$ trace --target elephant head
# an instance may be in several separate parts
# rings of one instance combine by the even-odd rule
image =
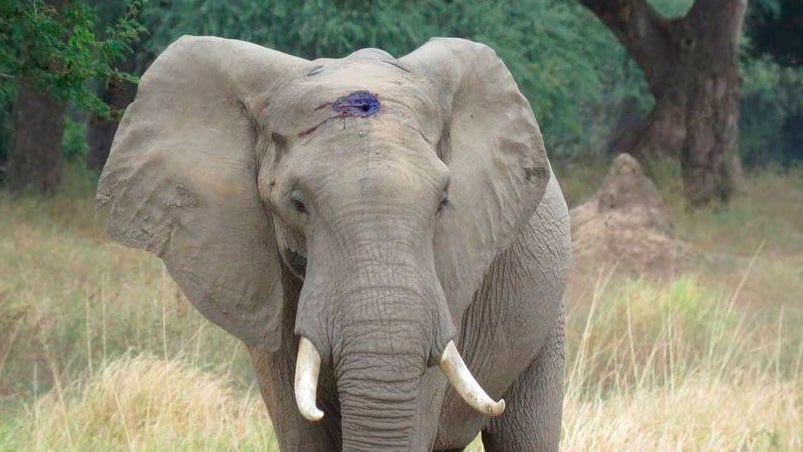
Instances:
[[[473,379],[453,344],[458,322],[495,256],[510,244],[541,200],[550,173],[540,132],[529,105],[500,59],[486,46],[459,39],[434,39],[400,60],[376,49],[361,50],[343,59],[304,60],[244,42],[210,37],[184,37],[168,47],[142,76],[137,99],[125,112],[99,185],[98,201],[110,204],[109,235],[124,244],[149,250],[161,257],[186,296],[203,315],[243,341],[275,351],[282,347],[282,313],[289,303],[298,303],[294,330],[300,341],[296,373],[296,400],[303,415],[313,421],[324,415],[315,405],[317,374],[320,365],[332,366],[340,402],[344,449],[353,443],[404,444],[413,420],[419,383],[428,366],[440,365],[450,382],[469,404],[491,416],[502,412],[505,402],[494,402]],[[286,278],[304,282],[296,300],[283,295]]]

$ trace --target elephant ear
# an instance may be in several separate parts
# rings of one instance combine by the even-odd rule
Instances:
[[[520,92],[510,72],[492,49],[484,45],[461,39],[436,38],[401,59],[402,64],[430,80],[439,96],[438,107],[442,126],[438,152],[450,170],[451,180],[449,191],[450,208],[443,213],[436,231],[435,246],[436,266],[454,318],[458,320],[481,284],[483,276],[496,256],[509,246],[533,213],[542,198],[551,173],[540,131],[528,101]]]
[[[168,270],[187,297],[205,317],[247,343],[275,349],[281,344],[280,324],[282,305],[280,271],[272,222],[264,210],[257,185],[259,163],[267,157],[259,126],[266,126],[267,118],[259,118],[274,91],[282,81],[307,65],[306,61],[246,42],[210,37],[182,37],[165,50],[142,76],[136,100],[129,106],[121,122],[99,184],[97,202],[110,205],[108,231],[111,237],[125,245],[148,250],[162,258]]]

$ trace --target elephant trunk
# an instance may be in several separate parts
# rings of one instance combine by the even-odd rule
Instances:
[[[338,295],[337,308],[330,317],[332,336],[329,349],[319,351],[327,354],[335,375],[340,407],[343,450],[409,450],[417,421],[421,380],[429,364],[438,364],[450,383],[469,405],[486,415],[499,415],[504,409],[504,401],[494,402],[484,391],[466,367],[453,342],[449,341],[441,354],[437,342],[448,329],[444,321],[445,310],[433,294],[438,292],[424,289],[419,285],[405,285],[396,280],[392,282],[347,285]],[[302,332],[296,366],[295,388],[297,405],[301,414],[310,421],[318,421],[325,415],[315,404],[318,373],[322,359],[312,342]],[[364,281],[363,277],[356,277],[356,281]]]
[[[362,247],[344,255],[325,249],[327,241],[314,241],[308,244],[310,259],[306,277],[299,301],[299,312],[296,322],[296,334],[301,335],[296,371],[296,398],[300,412],[307,420],[316,421],[326,415],[315,406],[317,373],[322,362],[332,366],[338,392],[343,450],[409,450],[416,429],[422,378],[428,366],[438,364],[461,395],[473,406],[485,414],[498,415],[505,406],[493,402],[474,380],[451,342],[454,329],[445,298],[432,262],[422,261],[421,256],[431,255],[431,250],[415,250],[421,240],[394,238],[406,247],[391,243],[392,235],[382,242],[375,236],[362,237],[381,228],[354,227],[353,241]],[[338,263],[318,256],[338,255],[342,258]]]
[[[407,316],[383,314],[380,306],[362,306],[357,302],[355,308],[367,314],[373,312],[373,316],[365,316],[344,326],[340,339],[333,349],[334,366],[340,403],[343,450],[356,451],[396,450],[403,451],[409,450],[420,390],[419,386],[426,367],[431,347],[432,322],[425,322],[413,315]],[[418,304],[409,298],[402,300],[397,298],[393,303]],[[430,314],[421,311],[421,318],[427,318]],[[383,300],[379,304],[388,306]]]
[[[403,368],[374,365],[366,367],[358,362],[376,359],[373,355],[351,355],[342,366],[351,368],[342,372],[337,384],[340,401],[343,450],[354,451],[374,451],[378,450],[397,451],[409,451],[415,418],[421,375],[412,365]]]

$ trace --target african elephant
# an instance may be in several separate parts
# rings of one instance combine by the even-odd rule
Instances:
[[[158,254],[191,303],[207,318],[246,343],[282,451],[379,450],[446,450],[465,447],[481,430],[486,451],[556,450],[561,420],[564,333],[562,296],[570,257],[569,223],[566,205],[545,154],[542,137],[530,107],[503,63],[489,47],[461,39],[434,39],[399,60],[378,49],[362,49],[342,59],[305,60],[245,42],[211,37],[182,37],[163,52],[141,78],[137,98],[124,114],[98,188],[98,202],[110,205],[108,233],[119,242]]]

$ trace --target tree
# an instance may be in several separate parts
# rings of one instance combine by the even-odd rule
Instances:
[[[23,76],[18,80],[16,88],[17,95],[13,110],[12,123],[13,134],[9,154],[8,175],[9,185],[12,190],[18,190],[29,184],[35,185],[44,191],[51,192],[59,185],[61,173],[61,139],[64,129],[64,116],[66,105],[47,92],[39,90],[30,76]],[[48,0],[46,4],[49,10],[56,14],[65,6],[67,0]]]
[[[86,166],[93,171],[100,172],[106,162],[121,117],[127,106],[135,99],[137,84],[131,81],[113,74],[110,78],[102,82],[99,91],[99,96],[110,109],[110,114],[96,113],[90,116],[86,132],[86,140],[88,147],[88,152],[86,156]],[[131,53],[125,58],[118,60],[113,67],[124,74],[137,74],[142,73],[155,56],[143,48],[143,42],[139,41],[131,44]],[[97,12],[97,28],[112,26],[131,11],[123,1],[89,0]]]
[[[64,130],[64,116],[66,105],[47,93],[36,88],[31,80],[23,78],[17,84],[17,97],[13,108],[12,139],[8,159],[8,185],[11,190],[17,191],[29,186],[35,187],[46,193],[53,193],[60,183],[62,162],[61,153],[61,140]]]
[[[740,166],[737,156],[738,120],[738,45],[745,14],[746,0],[696,0],[685,16],[672,19],[662,16],[645,0],[578,0],[599,18],[615,35],[644,72],[651,93],[656,101],[645,126],[631,148],[621,150],[637,155],[664,152],[679,156],[686,195],[692,206],[701,206],[716,201],[727,201],[732,194]]]
[[[8,153],[8,187],[14,191],[29,187],[51,193],[59,186],[61,171],[61,139],[64,129],[64,115],[69,105],[97,113],[108,115],[111,110],[87,87],[87,81],[94,78],[107,78],[113,75],[128,79],[135,78],[112,67],[112,62],[128,52],[128,44],[137,38],[141,30],[134,17],[141,4],[136,0],[130,4],[129,13],[114,26],[107,29],[105,39],[96,36],[94,9],[81,1],[59,0],[1,0],[0,6],[0,89],[5,93],[16,92],[12,123],[12,137]]]

